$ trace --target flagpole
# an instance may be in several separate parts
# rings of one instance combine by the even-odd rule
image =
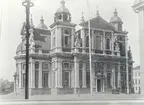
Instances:
[[[92,78],[93,80],[92,75],[92,70],[91,57],[91,41],[90,28],[90,8],[89,1],[87,0],[88,12],[88,28],[89,32],[88,30],[89,34],[89,60],[90,74],[90,94],[93,95],[93,88],[92,83],[93,85]]]

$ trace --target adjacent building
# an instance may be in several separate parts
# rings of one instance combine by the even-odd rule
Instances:
[[[140,93],[141,92],[140,81],[140,66],[135,66],[137,67],[133,68],[133,79],[134,85],[133,83],[134,89],[134,93]]]
[[[84,21],[84,16],[82,16],[81,22],[77,31],[76,28],[76,24],[71,22],[72,18],[71,14],[66,6],[64,1],[62,0],[61,5],[58,9],[54,15],[54,22],[50,25],[50,29],[44,24],[44,20],[42,16],[39,26],[34,27],[32,20],[31,21],[30,49],[29,75],[29,90],[31,95],[36,94],[60,94],[69,93],[74,94],[79,90],[80,93],[90,93],[90,83],[89,52],[88,21]],[[115,10],[113,15],[109,22],[105,20],[100,16],[98,10],[96,17],[90,19],[91,26],[90,27],[91,40],[92,68],[93,88],[93,92],[112,92],[112,90],[119,89],[121,93],[128,91],[129,94],[133,88],[132,79],[133,62],[131,53],[131,49],[127,49],[127,38],[128,32],[123,30],[123,22],[119,16],[117,10]],[[25,67],[26,69],[25,60],[25,51],[26,53],[25,45],[26,41],[25,36],[26,35],[25,28],[25,23],[24,23],[21,31],[22,41],[18,46],[16,52],[16,56],[14,57],[16,61],[15,85],[15,89],[17,93],[23,93],[25,85]]]

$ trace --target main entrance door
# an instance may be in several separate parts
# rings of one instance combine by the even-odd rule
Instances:
[[[101,92],[101,80],[99,78],[97,81],[97,91],[100,92]]]

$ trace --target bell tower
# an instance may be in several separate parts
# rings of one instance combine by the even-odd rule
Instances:
[[[75,28],[76,24],[71,23],[71,14],[68,9],[67,9],[65,5],[65,1],[63,0],[61,2],[60,8],[58,8],[54,16],[54,23],[50,25],[52,35],[51,33],[51,45],[52,51],[57,52],[71,52],[71,49],[73,44],[71,43],[73,43],[72,39],[74,38],[72,38],[75,33]]]

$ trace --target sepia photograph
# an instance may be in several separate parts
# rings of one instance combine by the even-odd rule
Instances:
[[[144,0],[0,0],[0,105],[89,105],[144,105],[144,40]]]

